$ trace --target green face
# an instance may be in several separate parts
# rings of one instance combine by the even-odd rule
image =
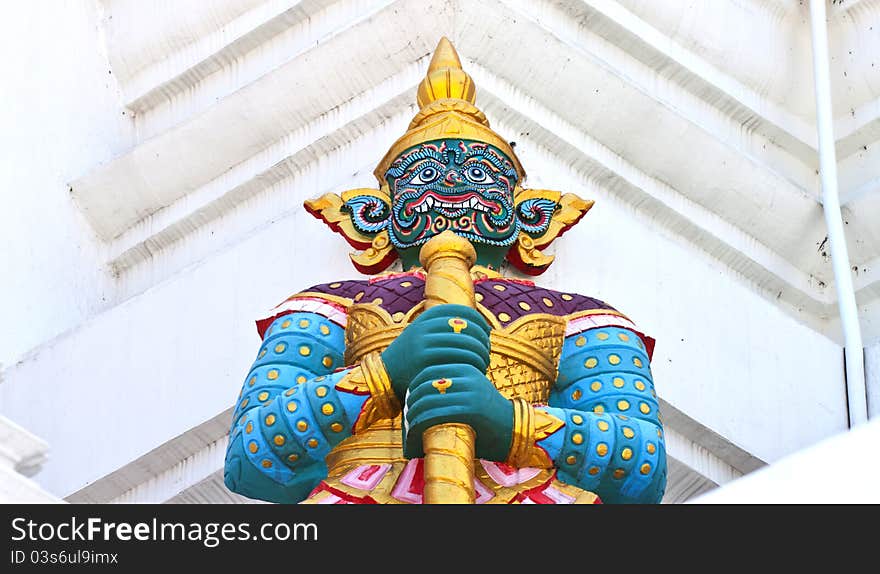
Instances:
[[[436,235],[448,229],[470,240],[478,252],[478,263],[498,267],[506,252],[515,241],[520,228],[514,209],[513,195],[517,180],[516,171],[510,159],[496,147],[479,142],[448,139],[425,143],[406,150],[393,162],[386,173],[392,201],[389,226],[389,236],[407,268],[416,265],[419,247]]]
[[[521,232],[537,237],[547,231],[557,205],[555,201],[541,198],[528,198],[514,206],[514,190],[517,184],[517,172],[511,159],[496,147],[480,142],[455,139],[444,139],[424,143],[406,150],[393,161],[385,175],[390,192],[390,205],[375,195],[359,195],[348,199],[343,207],[359,232],[371,236],[386,231],[406,270],[417,265],[420,246],[447,229],[471,241],[477,253],[477,264],[498,268]]]

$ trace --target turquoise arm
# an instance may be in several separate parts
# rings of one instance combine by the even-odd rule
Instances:
[[[618,327],[602,327],[566,337],[560,361],[558,380],[550,396],[548,407],[540,407],[565,423],[563,428],[537,443],[552,459],[559,470],[560,479],[596,493],[606,503],[658,503],[662,498],[666,483],[666,461],[665,444],[648,356],[639,335],[630,330]]]
[[[327,474],[324,458],[332,447],[351,434],[353,425],[367,397],[336,390],[336,382],[347,374],[346,370],[332,372],[343,364],[344,333],[342,328],[318,314],[298,312],[278,317],[266,331],[258,356],[246,378],[235,409],[226,456],[224,482],[229,489],[249,497],[282,503],[294,503],[302,501]]]

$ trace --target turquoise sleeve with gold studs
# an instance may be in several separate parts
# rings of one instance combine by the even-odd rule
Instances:
[[[277,318],[267,330],[256,360],[246,378],[233,417],[224,475],[227,487],[246,496],[281,503],[294,503],[303,500],[327,473],[324,458],[337,443],[349,436],[367,396],[338,391],[335,384],[347,374],[347,370],[337,370],[343,363],[344,333],[341,327],[314,313],[294,313]]]
[[[561,429],[537,443],[556,464],[560,479],[596,493],[605,503],[656,503],[662,499],[666,482],[666,465],[665,444],[648,356],[639,335],[628,329],[616,327],[602,327],[566,337],[561,357],[557,383],[551,393],[548,407],[539,407],[565,423]]]

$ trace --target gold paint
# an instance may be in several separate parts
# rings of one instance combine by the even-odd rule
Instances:
[[[632,439],[635,435],[635,434],[632,428],[624,426],[622,430],[622,434],[628,439]]]
[[[265,391],[259,393],[257,397],[259,401],[263,402],[267,400],[269,397],[269,393]]]
[[[304,375],[300,375],[296,377],[296,382],[300,384],[304,383],[308,380],[306,376]]]
[[[284,352],[286,349],[286,344],[282,343],[280,343],[275,346],[274,351],[279,354]]]
[[[594,381],[591,385],[591,390],[594,392],[598,392],[602,387],[602,383],[599,381]]]
[[[356,302],[360,301],[363,296],[364,296],[365,292],[361,291],[362,292],[357,293],[354,298],[353,300]]]
[[[332,431],[337,433],[343,431],[343,426],[339,423],[338,422],[331,424],[331,426],[330,427]]]
[[[296,402],[292,401],[288,403],[286,407],[288,411],[292,413],[296,411],[298,406]]]
[[[406,315],[402,312],[396,312],[392,315],[392,319],[396,322],[400,322],[404,319]]]
[[[593,476],[597,475],[600,471],[599,467],[595,466],[593,466],[589,468],[588,473]]]
[[[326,377],[325,375],[320,375],[315,378],[314,381],[319,382],[323,381],[327,378]]]
[[[241,402],[240,407],[242,409],[244,409],[248,404],[250,399],[246,398]]]
[[[312,438],[307,443],[307,445],[311,448],[315,448],[318,446],[318,442],[316,439]]]
[[[448,388],[452,386],[453,383],[451,379],[439,379],[432,382],[432,386],[438,390],[440,394],[445,394]]]
[[[606,411],[603,405],[597,405],[593,408],[593,412],[596,414],[602,414]]]
[[[567,464],[571,465],[575,464],[577,460],[575,456],[573,455],[571,455],[566,458],[566,460]]]
[[[261,350],[258,356],[258,360],[259,359],[263,358],[266,354],[267,350],[265,348]]]
[[[301,319],[299,322],[299,327],[303,329],[309,328],[310,324],[310,320],[306,319]]]
[[[284,329],[288,328],[291,324],[291,321],[288,319],[281,323],[281,328]]]
[[[279,375],[279,371],[275,369],[270,369],[267,374],[267,378],[270,380],[275,380],[277,379]]]
[[[615,469],[613,473],[613,477],[616,479],[620,479],[624,477],[625,475],[625,470],[620,468],[616,469]]]
[[[250,420],[245,427],[245,432],[249,434],[253,431],[253,424]]]
[[[629,460],[632,458],[633,452],[631,448],[627,447],[621,451],[621,458],[624,460]]]
[[[327,355],[322,360],[322,365],[325,367],[329,368],[333,366],[333,360],[331,356]]]
[[[576,339],[575,344],[577,347],[581,347],[585,345],[587,341],[586,337],[582,336],[580,336]]]
[[[621,388],[625,385],[624,379],[619,377],[615,377],[613,380],[613,385],[617,388]]]
[[[605,332],[600,332],[596,335],[599,340],[604,341],[608,339],[609,337],[609,335]]]
[[[618,337],[621,341],[625,342],[629,341],[629,336],[625,333],[618,333]]]
[[[649,405],[645,403],[641,403],[639,407],[639,410],[644,414],[648,414],[650,413],[650,409]]]
[[[428,504],[437,503],[456,503],[473,504],[475,500],[474,482],[474,448],[476,437],[472,428],[464,424],[448,423],[430,427],[423,433],[424,467],[424,502]],[[452,303],[476,307],[474,284],[469,271],[476,261],[476,252],[470,242],[447,229],[423,245],[419,253],[419,259],[427,272],[425,282],[425,308]],[[443,394],[452,383],[450,379],[440,379],[431,384]],[[445,44],[442,40],[432,60],[432,66],[446,56],[439,50]],[[429,66],[429,75],[426,81],[433,77]],[[452,55],[456,55],[447,40]],[[423,83],[420,87],[420,104],[422,92]]]
[[[604,457],[608,452],[608,446],[607,444],[603,442],[604,443],[599,443],[596,448],[596,452],[600,457]]]
[[[650,442],[648,442],[646,448],[647,452],[650,454],[654,454],[656,450],[656,448],[654,444]]]
[[[600,431],[608,431],[610,427],[609,428],[609,424],[605,421],[598,421],[597,426],[598,427]]]
[[[510,315],[504,312],[502,312],[498,314],[498,319],[503,322],[509,322],[511,319]]]
[[[319,397],[322,398],[326,396],[328,392],[328,388],[325,386],[320,386],[315,390],[315,394]]]
[[[660,429],[656,429],[656,433],[658,438],[662,438],[662,431]]]
[[[266,426],[271,426],[275,423],[276,419],[276,418],[274,414],[270,414],[265,417],[264,422]]]
[[[311,354],[311,350],[308,346],[304,345],[301,345],[299,349],[299,354],[303,356],[308,356]]]
[[[582,396],[582,391],[579,389],[577,389],[573,391],[571,395],[571,399],[574,401],[578,401]]]
[[[571,295],[567,294],[562,294],[561,296],[563,300],[570,301],[574,298]]]
[[[257,452],[259,448],[256,442],[252,440],[249,444],[248,448],[251,453],[255,453]]]
[[[571,439],[574,444],[579,445],[583,443],[583,435],[580,433],[574,433],[571,438]]]
[[[330,328],[326,325],[322,324],[319,328],[321,334],[326,336],[330,334]]]
[[[551,308],[553,307],[553,302],[549,298],[545,297],[541,299],[543,303],[546,307]]]
[[[308,423],[304,420],[299,420],[296,425],[298,430],[304,432],[308,430]]]
[[[334,289],[339,288],[341,285],[342,284],[337,282],[329,285],[329,288]]]
[[[527,302],[521,301],[517,304],[522,310],[527,311],[531,310],[531,307]]]
[[[321,409],[323,414],[328,416],[334,414],[335,410],[334,406],[330,403],[326,403],[322,405]]]
[[[618,414],[619,415],[615,415],[618,419],[622,421],[626,421],[629,420],[627,416]]]
[[[647,463],[645,463],[640,467],[640,471],[642,475],[646,475],[650,473],[651,469],[651,465]]]
[[[634,357],[633,359],[633,363],[636,367],[641,368],[643,365],[641,361],[638,357]]]
[[[611,365],[615,365],[619,364],[621,360],[619,356],[615,354],[611,354],[610,356],[609,354],[608,360]]]
[[[574,414],[576,415],[572,415],[571,420],[576,424],[581,424],[583,423],[583,419],[581,415]]]
[[[285,438],[282,434],[277,434],[273,439],[275,445],[278,446],[283,446],[285,443]]]
[[[457,317],[449,319],[448,324],[453,330],[453,332],[457,334],[460,333],[468,327],[468,324],[466,320]]]
[[[481,302],[484,300],[484,296],[480,293],[479,292],[475,293],[475,299],[477,302]]]
[[[502,292],[506,290],[506,286],[497,283],[493,285],[493,289],[498,290],[496,291]]]
[[[299,457],[297,454],[293,453],[294,454],[291,454],[287,457],[288,461],[292,463],[297,461]]]
[[[593,357],[590,357],[585,361],[584,366],[589,369],[595,368],[598,363],[597,359]]]
[[[256,382],[257,377],[253,375],[249,381],[249,386],[253,386]]]
[[[617,406],[618,410],[624,411],[629,409],[630,405],[628,401],[624,400],[620,400],[617,402]]]
[[[636,388],[640,391],[644,391],[646,387],[644,383],[641,381],[636,380],[634,384]]]
[[[407,288],[412,286],[412,282],[408,281],[405,281],[401,283],[400,286],[403,287]]]
[[[271,468],[273,465],[271,461],[267,459],[263,459],[265,460],[262,460],[261,465],[265,468]]]

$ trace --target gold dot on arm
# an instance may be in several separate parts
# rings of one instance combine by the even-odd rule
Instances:
[[[577,347],[581,347],[585,345],[587,341],[586,337],[582,336],[580,336],[575,340],[575,344]]]
[[[299,349],[299,354],[303,356],[309,356],[311,353],[311,348],[306,345],[301,345]]]
[[[275,445],[278,446],[283,446],[285,443],[285,438],[283,435],[279,434],[275,436],[273,440]]]

